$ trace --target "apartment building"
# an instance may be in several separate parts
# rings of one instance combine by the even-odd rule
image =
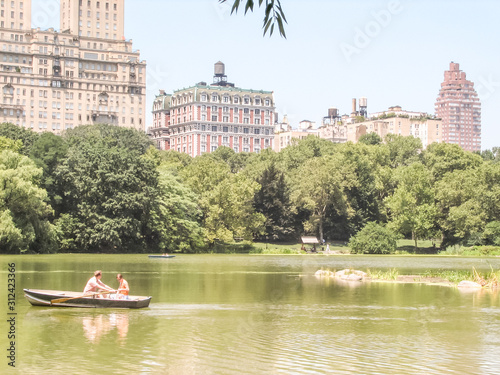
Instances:
[[[435,103],[435,108],[436,116],[442,119],[443,127],[443,141],[447,143],[459,144],[464,150],[471,151],[481,151],[481,104],[477,93],[474,88],[474,83],[466,78],[466,73],[460,70],[458,63],[451,62],[449,70],[445,71],[444,76],[444,80]]]
[[[153,125],[148,129],[148,133],[155,142],[158,148],[166,150],[170,149],[196,156],[214,151],[219,147],[224,146],[232,148],[236,152],[258,152],[266,148],[272,148],[274,140],[275,105],[272,91],[246,89],[235,87],[233,83],[227,81],[224,64],[220,61],[215,64],[215,71],[213,83],[200,82],[193,86],[175,91],[171,94],[167,94],[163,91],[156,97],[153,105]]]
[[[404,110],[399,106],[390,107],[388,111],[379,112],[370,115],[371,120],[358,123],[350,123],[346,124],[347,141],[357,142],[362,135],[373,132],[379,135],[382,139],[388,134],[396,134],[404,136],[412,136],[421,140],[424,149],[431,143],[443,141],[443,124],[441,120],[430,116],[422,112],[413,112]]]
[[[38,132],[49,131],[59,135],[63,130],[86,124],[105,123],[134,128],[141,131],[145,131],[145,104],[146,62],[140,60],[140,52],[133,49],[132,40],[126,40],[123,34],[124,0],[97,1],[93,0],[61,0],[61,32],[51,28],[47,30],[31,29],[31,0],[4,1],[0,0],[0,19],[0,122],[9,122]]]

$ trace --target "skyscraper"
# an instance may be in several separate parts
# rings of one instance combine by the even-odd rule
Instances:
[[[49,131],[59,135],[63,130],[82,125],[96,123],[105,123],[145,130],[145,106],[146,62],[140,60],[140,52],[133,49],[132,40],[125,40],[123,35],[124,13],[124,0],[61,0],[61,31],[31,29],[31,0],[1,1],[0,7],[0,122],[9,122],[38,132]]]
[[[458,144],[465,150],[470,151],[481,151],[481,105],[477,93],[474,88],[474,83],[466,79],[466,74],[459,69],[459,64],[451,61],[449,70],[445,71],[444,78],[435,106],[436,116],[442,119],[442,141],[447,143]]]
[[[86,37],[120,40],[124,38],[124,0],[61,0],[60,5],[60,22],[61,30],[66,30],[75,35]]]

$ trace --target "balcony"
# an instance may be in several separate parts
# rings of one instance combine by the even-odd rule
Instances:
[[[95,123],[104,123],[114,125],[118,125],[118,114],[116,111],[94,110],[92,111],[91,112],[91,118],[94,124]]]

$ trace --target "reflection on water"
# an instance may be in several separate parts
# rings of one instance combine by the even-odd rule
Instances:
[[[126,339],[129,327],[129,318],[127,313],[113,313],[107,314],[101,313],[103,314],[95,314],[84,316],[82,319],[84,334],[87,340],[94,344],[99,342],[102,336],[106,335],[112,330],[116,329],[120,345],[125,344],[125,339]]]

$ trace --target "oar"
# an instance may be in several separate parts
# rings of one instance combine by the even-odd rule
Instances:
[[[98,295],[113,293],[115,293],[116,292],[108,291],[104,291],[106,292],[93,293],[75,297],[65,298],[58,299],[54,299],[50,301],[51,304],[56,303],[62,303],[70,300],[93,296]]]

